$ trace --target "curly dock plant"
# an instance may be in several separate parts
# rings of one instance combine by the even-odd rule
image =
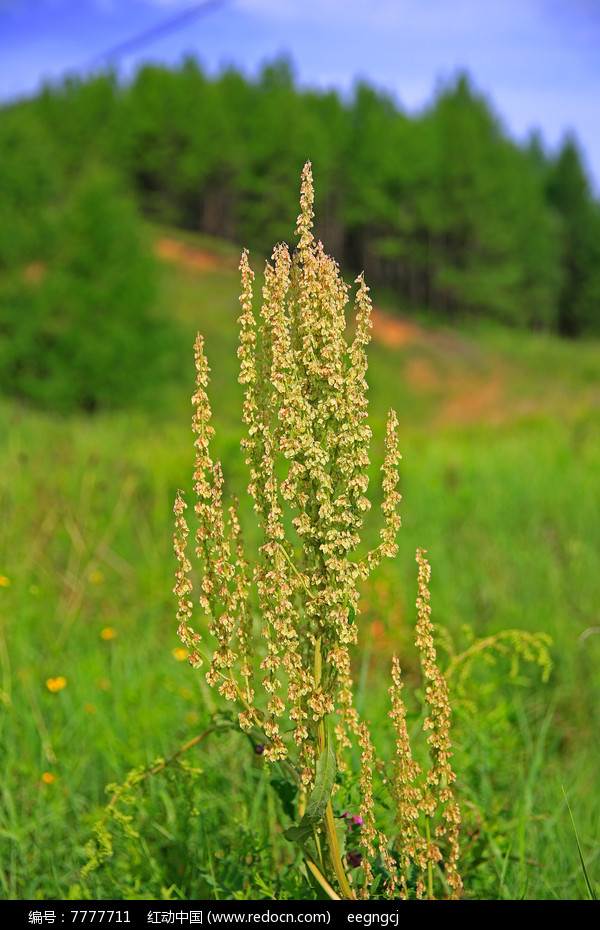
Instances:
[[[417,639],[426,685],[427,719],[431,766],[424,774],[411,756],[398,659],[392,660],[390,716],[396,733],[396,756],[387,766],[376,758],[368,727],[354,708],[349,648],[358,641],[359,585],[383,559],[395,557],[399,518],[397,416],[388,412],[383,469],[382,525],[379,546],[361,555],[361,529],[371,503],[367,497],[371,431],[367,423],[366,347],[370,338],[370,298],[362,276],[357,279],[355,334],[349,346],[345,337],[348,294],[337,265],[312,237],[313,187],[309,162],[303,172],[297,233],[300,241],[292,255],[285,244],[277,245],[266,268],[260,320],[253,314],[253,277],[246,251],[241,258],[240,381],[245,387],[243,449],[250,472],[249,491],[263,536],[256,556],[246,554],[235,502],[224,511],[222,465],[209,454],[213,429],[207,392],[209,371],[200,334],[195,345],[197,380],[194,396],[196,555],[200,570],[199,605],[205,615],[210,647],[191,625],[193,607],[184,498],[178,491],[175,504],[179,638],[189,648],[191,665],[203,667],[208,683],[237,708],[239,727],[259,743],[267,764],[277,763],[296,786],[298,820],[284,834],[301,849],[311,881],[332,898],[434,896],[434,878],[439,875],[444,895],[457,898],[463,885],[457,871],[459,812],[451,787],[448,693],[436,665],[427,588],[429,568],[420,549]],[[332,800],[347,774],[353,750],[362,760],[359,778],[361,807],[351,820],[358,829],[353,849],[346,852],[349,814],[335,816]],[[394,812],[394,835],[388,838],[377,825],[374,800],[374,778],[381,778]]]

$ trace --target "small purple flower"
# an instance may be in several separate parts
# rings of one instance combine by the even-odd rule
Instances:
[[[356,868],[361,866],[362,862],[362,854],[356,850],[352,850],[347,853],[347,858],[350,868]]]
[[[351,830],[355,826],[359,826],[363,824],[363,818],[358,815],[352,815],[348,812],[346,812],[341,815],[341,819],[350,819],[349,830]]]

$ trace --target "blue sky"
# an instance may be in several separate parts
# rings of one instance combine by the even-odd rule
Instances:
[[[195,54],[211,74],[231,62],[252,76],[264,61],[286,52],[293,60],[300,84],[350,90],[357,76],[391,92],[410,113],[417,110],[432,98],[437,83],[460,69],[468,69],[478,89],[489,97],[509,132],[521,141],[530,129],[538,128],[549,147],[555,147],[567,130],[576,132],[596,193],[600,196],[600,0],[221,0],[179,29],[165,30],[157,39],[118,58],[119,68],[125,76],[144,60],[177,63],[186,52]],[[189,0],[0,0],[0,100],[34,92],[43,78],[55,78],[88,64],[102,53],[199,5]]]

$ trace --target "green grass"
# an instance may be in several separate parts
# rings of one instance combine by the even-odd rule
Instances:
[[[0,401],[0,574],[6,582],[0,586],[0,895],[5,898],[131,897],[150,898],[299,897],[307,892],[277,824],[281,804],[269,785],[269,775],[242,735],[226,731],[209,737],[187,755],[199,774],[173,782],[168,770],[142,783],[132,809],[141,839],[115,838],[115,857],[83,881],[86,844],[107,800],[105,784],[124,781],[130,770],[169,754],[208,725],[217,705],[201,674],[176,658],[172,508],[176,489],[191,490],[193,337],[201,329],[212,374],[211,396],[217,434],[214,452],[223,459],[227,490],[247,502],[245,466],[239,453],[241,394],[237,381],[238,275],[226,263],[203,275],[165,264],[162,291],[163,311],[189,328],[190,356],[180,361],[188,381],[165,386],[161,410],[62,419]],[[474,663],[466,695],[456,702],[454,729],[455,765],[465,821],[463,874],[467,898],[586,898],[598,892],[600,868],[599,738],[600,662],[599,605],[600,343],[570,343],[535,334],[474,330],[439,334],[399,349],[374,342],[369,356],[374,480],[382,460],[386,408],[396,406],[401,424],[402,527],[398,561],[381,569],[364,595],[362,648],[356,657],[357,702],[370,719],[376,748],[386,748],[387,678],[392,650],[399,651],[409,684],[420,687],[410,642],[416,589],[415,548],[423,545],[432,565],[433,621],[443,626],[459,650],[467,646],[466,624],[477,638],[513,628],[550,633],[554,668],[547,684],[536,667],[524,663],[512,678],[508,661]],[[499,386],[484,405],[472,403],[492,381]],[[65,688],[51,694],[45,680],[65,676]],[[252,515],[246,506],[241,515],[252,539]],[[370,532],[379,532],[375,507]]]

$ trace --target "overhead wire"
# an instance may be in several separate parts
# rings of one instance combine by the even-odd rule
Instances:
[[[163,21],[155,26],[96,55],[73,70],[78,71],[85,71],[94,69],[104,62],[109,63],[122,56],[134,52],[159,39],[164,35],[170,32],[176,31],[193,20],[214,10],[232,1],[230,0],[205,0]]]

